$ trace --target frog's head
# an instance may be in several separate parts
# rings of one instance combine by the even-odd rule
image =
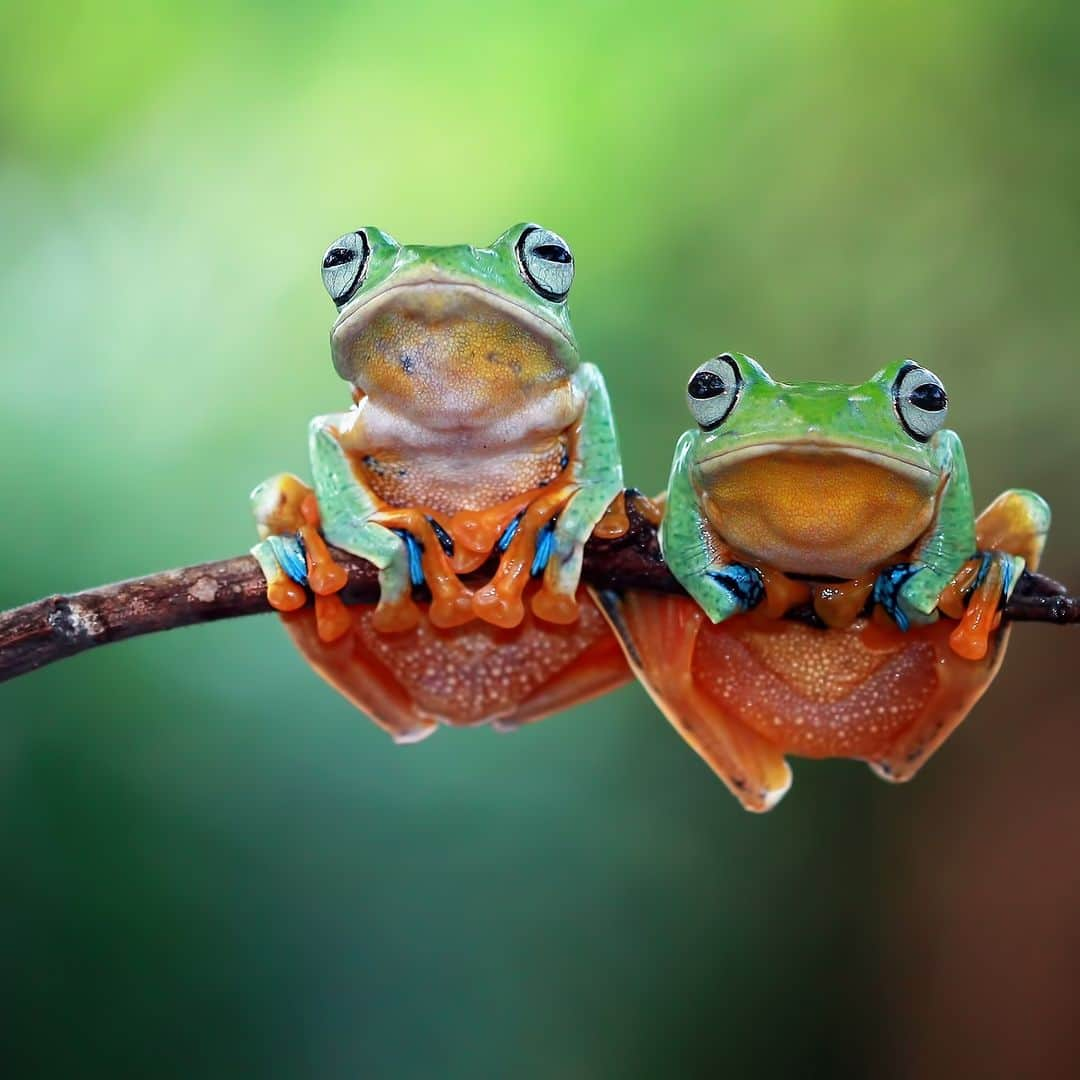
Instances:
[[[488,247],[401,245],[378,228],[366,227],[339,238],[323,259],[323,280],[339,311],[331,335],[334,365],[339,374],[353,385],[356,397],[375,392],[387,407],[407,413],[479,414],[498,401],[511,408],[540,394],[577,367],[578,355],[566,304],[575,268],[569,247],[557,234],[533,224],[520,224],[506,231]]]
[[[688,404],[698,426],[693,453],[692,481],[711,524],[730,546],[753,559],[788,572],[854,578],[905,550],[923,534],[933,520],[949,457],[945,444],[946,394],[938,377],[908,359],[891,364],[860,385],[776,383],[751,357],[727,352],[697,368],[688,382]]]

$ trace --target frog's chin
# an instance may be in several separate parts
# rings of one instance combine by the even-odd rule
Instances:
[[[713,527],[727,544],[750,559],[789,573],[856,578],[909,548],[928,528],[934,516],[940,479],[929,467],[887,453],[842,444],[800,441],[759,444],[713,455],[700,463],[697,479],[704,509]]]
[[[564,330],[548,318],[505,295],[472,280],[460,280],[427,272],[422,276],[392,282],[344,307],[331,332],[334,365],[343,378],[358,383],[367,369],[386,361],[406,367],[425,364],[432,377],[449,374],[483,375],[488,366],[512,367],[526,377],[549,377],[553,370],[565,373],[577,367],[577,346]],[[459,372],[462,365],[472,365],[473,371]]]

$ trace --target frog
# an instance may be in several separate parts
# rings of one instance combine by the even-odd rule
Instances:
[[[1002,663],[1008,635],[1000,611],[1025,568],[1037,568],[1050,524],[1050,508],[1040,496],[1023,488],[1006,491],[977,517],[961,438],[947,426],[948,396],[940,377],[911,359],[894,360],[862,384],[776,382],[758,362],[743,353],[725,351],[696,368],[687,382],[686,401],[695,423],[676,443],[659,534],[660,551],[687,597],[604,593],[600,600],[634,670],[661,709],[748,810],[765,811],[776,805],[792,783],[786,755],[863,759],[884,780],[908,781],[955,729],[988,686]]]
[[[337,238],[322,257],[322,281],[337,311],[330,333],[333,368],[351,388],[352,408],[314,418],[307,429],[312,485],[283,473],[259,485],[250,496],[261,539],[252,550],[266,578],[267,597],[314,668],[400,741],[415,741],[443,723],[521,723],[630,678],[620,650],[580,583],[584,545],[595,529],[610,537],[626,531],[622,469],[610,400],[599,368],[581,359],[567,304],[576,267],[571,249],[560,235],[533,222],[513,225],[488,246],[401,244],[379,227],[365,226]],[[378,569],[378,604],[347,608],[339,595],[349,580],[332,547],[369,561]]]

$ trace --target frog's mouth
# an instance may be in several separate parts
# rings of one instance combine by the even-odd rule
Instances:
[[[445,393],[466,382],[475,390],[489,384],[494,392],[517,390],[564,377],[577,365],[577,347],[561,328],[539,314],[497,292],[476,283],[428,274],[424,277],[395,282],[343,310],[331,332],[335,367],[342,377],[363,389],[375,382],[385,391],[413,395],[429,384]]]
[[[790,573],[855,578],[910,547],[927,529],[933,519],[941,479],[927,466],[881,451],[827,442],[798,441],[757,444],[712,454],[700,463],[696,480],[706,514],[714,528],[733,549],[752,560]]]

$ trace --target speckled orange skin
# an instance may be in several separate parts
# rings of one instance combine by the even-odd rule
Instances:
[[[323,580],[336,568],[315,528],[317,520],[312,491],[295,477],[280,478],[278,503],[269,510],[262,528],[288,532],[302,530],[308,551],[309,578],[315,592],[315,605],[307,604],[307,592],[284,576],[269,588],[290,588],[290,601],[275,604],[295,645],[317,673],[399,742],[415,742],[434,732],[438,725],[469,726],[491,723],[508,730],[614,689],[633,677],[617,640],[584,587],[575,598],[580,613],[572,625],[559,625],[541,620],[527,611],[519,625],[504,629],[480,621],[446,629],[432,623],[429,603],[415,603],[416,620],[406,629],[388,632],[379,627],[373,605],[346,607],[336,594],[344,582]],[[615,537],[625,532],[629,524],[620,498],[605,517],[598,532]],[[424,556],[442,552],[433,537]],[[526,583],[526,594],[537,594],[538,585]]]
[[[767,811],[783,797],[792,782],[786,754],[814,758],[844,757],[866,761],[884,780],[909,780],[966,716],[991,683],[1004,657],[1009,631],[1000,625],[1001,565],[995,562],[977,586],[978,559],[964,565],[941,600],[942,619],[903,632],[877,608],[870,619],[861,614],[873,579],[840,582],[794,581],[778,571],[766,571],[766,599],[753,611],[713,624],[693,599],[657,594],[602,595],[604,610],[623,643],[632,667],[663,713],[749,811]],[[1028,504],[1021,493],[1005,493],[976,522],[978,550],[1008,552],[1037,567],[1044,539],[1028,516]],[[780,617],[791,607],[809,603],[827,624],[825,629]]]
[[[543,622],[528,612],[519,626],[505,630],[480,622],[449,629],[434,628],[421,605],[421,619],[415,628],[404,633],[383,634],[372,625],[373,608],[363,605],[349,608],[349,632],[329,644],[320,638],[315,614],[308,608],[282,617],[297,648],[321,676],[399,742],[415,742],[434,732],[438,725],[471,726],[490,723],[506,731],[616,688],[633,678],[617,640],[583,589],[579,595],[580,617],[572,627]]]
[[[954,625],[947,620],[904,633],[861,618],[843,629],[819,629],[796,622],[741,615],[713,625],[689,598],[636,594],[623,598],[618,615],[625,639],[631,642],[633,666],[666,716],[749,810],[768,811],[786,792],[792,779],[785,754],[814,758],[845,757],[867,761],[884,779],[908,780],[960,722],[988,686],[1003,659],[1007,630],[994,635],[982,660],[960,660],[948,645]]]

